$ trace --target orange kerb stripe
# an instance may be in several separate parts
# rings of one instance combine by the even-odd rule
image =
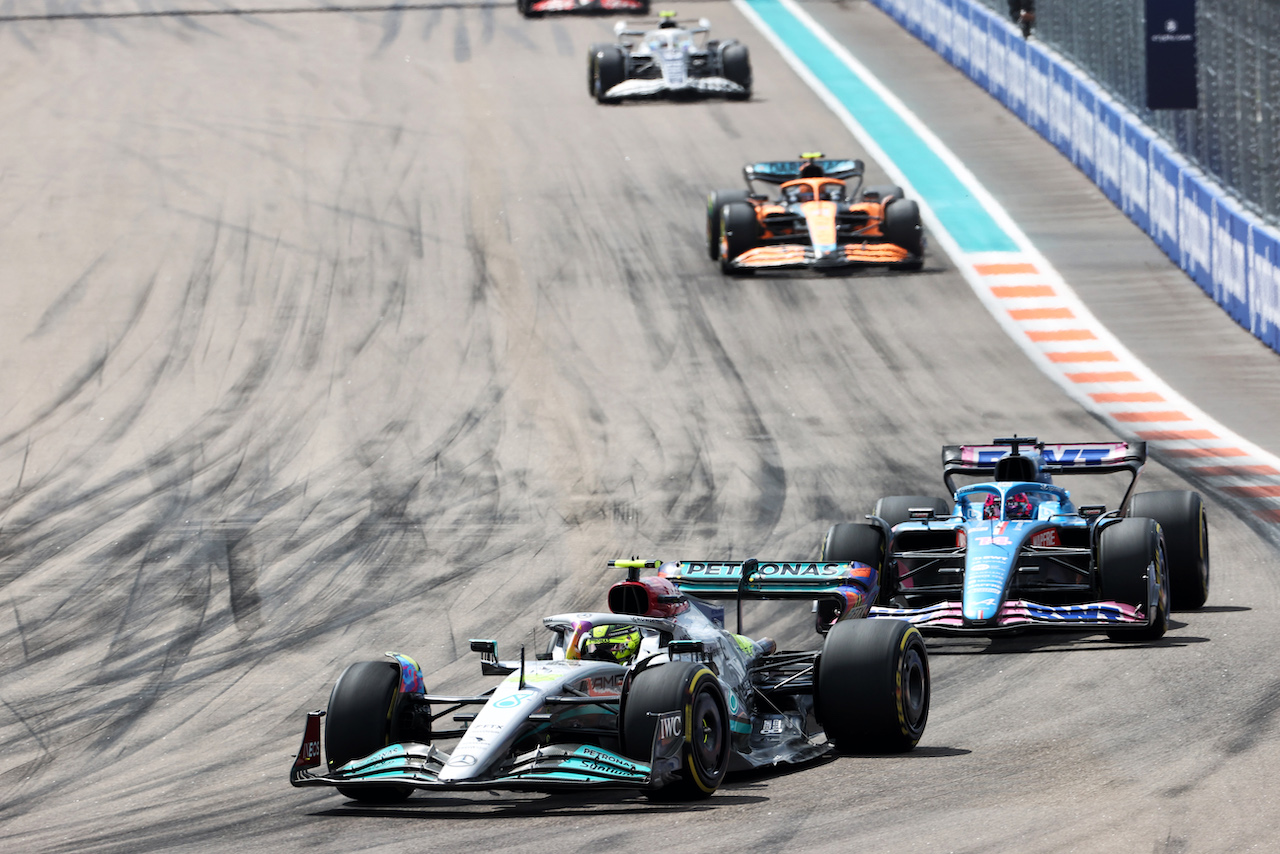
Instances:
[[[1130,393],[1094,393],[1089,396],[1098,403],[1143,402],[1161,402],[1165,400],[1162,396],[1154,392],[1134,392]]]
[[[1208,430],[1190,430],[1188,431],[1154,431],[1138,432],[1138,438],[1149,441],[1166,441],[1216,439],[1221,438]]]
[[[1254,465],[1252,466],[1209,466],[1197,467],[1190,470],[1194,474],[1202,476],[1237,476],[1260,475],[1280,475],[1280,471],[1268,465]]]
[[[1271,497],[1280,497],[1280,485],[1263,485],[1261,486],[1250,486],[1224,487],[1223,491],[1237,496],[1258,498]]]
[[[1069,308],[1063,307],[1051,308],[1013,309],[1008,311],[1013,319],[1021,321],[1032,320],[1057,319],[1073,319],[1075,316]]]
[[[981,275],[987,276],[992,275],[1027,274],[1035,274],[1039,272],[1032,263],[997,263],[993,264],[975,264],[975,270]]]
[[[1010,285],[1008,286],[994,286],[990,289],[996,297],[1003,298],[1038,297],[1056,296],[1054,289],[1048,285]]]
[[[1096,362],[1115,362],[1120,360],[1110,351],[1077,351],[1075,352],[1067,352],[1047,353],[1050,362],[1061,363]]]
[[[1254,513],[1259,517],[1267,521],[1276,522],[1280,522],[1280,509],[1269,509],[1265,510],[1258,510]]]
[[[1190,416],[1178,411],[1152,411],[1148,412],[1122,412],[1112,414],[1117,420],[1125,422],[1164,422],[1187,421],[1191,420]]]
[[[1069,330],[1035,331],[1028,331],[1027,334],[1030,340],[1038,342],[1065,341],[1096,340],[1096,336],[1088,329],[1071,329]]]
[[[1247,457],[1247,453],[1241,449],[1235,448],[1208,448],[1204,449],[1169,449],[1162,452],[1171,457],[1193,458],[1214,457]]]
[[[1073,373],[1066,375],[1068,379],[1074,382],[1083,384],[1092,383],[1115,382],[1138,382],[1139,378],[1131,372],[1122,371],[1118,372],[1095,372]]]

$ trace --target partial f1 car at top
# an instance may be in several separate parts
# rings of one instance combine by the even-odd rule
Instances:
[[[498,660],[495,640],[472,640],[484,674],[502,678],[494,688],[474,696],[428,693],[421,667],[406,655],[388,652],[389,660],[359,662],[347,668],[333,687],[327,710],[308,713],[303,742],[289,777],[294,786],[329,786],[358,801],[401,801],[417,789],[556,791],[589,788],[634,788],[681,800],[711,796],[730,771],[802,762],[836,751],[847,753],[903,752],[913,748],[925,729],[930,699],[929,661],[920,633],[904,621],[865,621],[876,581],[874,568],[856,563],[726,562],[611,561],[627,570],[627,579],[608,590],[608,612],[558,614],[542,620],[551,638],[535,659]],[[768,638],[755,640],[741,634],[742,600],[816,598],[836,615],[820,651],[782,652]],[[737,601],[738,632],[724,630],[724,609],[711,601],[729,598]],[[658,574],[641,577],[641,569],[656,569]]]
[[[650,11],[650,0],[516,0],[517,7],[524,17],[533,18],[555,13],[591,13],[604,14],[631,13],[642,16],[648,15]]]
[[[655,22],[620,22],[613,27],[619,43],[591,45],[588,54],[588,91],[601,103],[614,103],[624,99],[666,96],[722,96],[734,99],[750,98],[752,79],[748,47],[735,40],[708,39],[710,24],[706,19],[678,22],[674,12],[663,11]]]
[[[995,438],[992,445],[948,445],[943,448],[944,481],[954,497],[952,502],[927,496],[896,496],[879,499],[871,516],[873,526],[838,524],[829,529],[820,549],[821,559],[874,562],[884,556],[883,582],[870,616],[903,619],[926,631],[986,634],[1025,628],[1102,630],[1115,640],[1154,640],[1165,635],[1171,607],[1196,610],[1207,601],[1210,568],[1207,519],[1201,496],[1189,491],[1133,492],[1147,456],[1145,442],[1042,444],[1034,438]],[[1067,490],[1052,481],[1058,475],[1099,475],[1111,473],[1130,477],[1118,506],[1074,505]],[[959,475],[991,479],[957,488],[953,478]]]
[[[876,264],[913,271],[923,265],[924,237],[918,205],[897,185],[863,187],[864,164],[858,160],[826,160],[821,153],[804,153],[799,161],[773,161],[748,164],[743,168],[748,189],[711,191],[707,205],[707,246],[710,259],[719,260],[724,273],[743,274],[760,270],[805,269],[832,271]],[[755,181],[779,186],[775,200],[756,191]]]

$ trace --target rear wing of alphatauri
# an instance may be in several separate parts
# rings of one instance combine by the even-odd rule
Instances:
[[[704,600],[736,600],[738,604],[738,623],[741,630],[741,603],[745,600],[803,600],[832,599],[840,605],[842,616],[863,617],[874,601],[879,585],[876,568],[859,563],[772,561],[750,559],[743,561],[684,561],[668,562],[661,565],[658,574],[672,582],[680,592]]]
[[[1048,475],[1105,474],[1128,473],[1131,477],[1119,510],[1126,512],[1138,478],[1147,460],[1146,442],[1083,442],[1059,444],[1040,443],[1035,438],[995,439],[992,444],[974,445],[944,445],[942,449],[943,477],[948,489],[954,494],[957,489],[953,479],[957,474],[995,480],[998,462],[1012,456],[1024,456],[1034,464],[1038,473]]]
[[[823,169],[823,177],[839,180],[845,180],[862,176],[865,167],[861,160],[853,159],[836,160],[832,159],[757,162],[744,166],[744,175],[749,187],[754,180],[777,185],[798,179],[802,168],[813,163]]]

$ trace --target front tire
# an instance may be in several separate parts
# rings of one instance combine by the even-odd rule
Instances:
[[[1132,498],[1130,516],[1154,519],[1160,525],[1164,537],[1170,582],[1171,608],[1179,610],[1192,610],[1202,608],[1208,598],[1210,577],[1210,565],[1207,517],[1202,499],[1197,492],[1179,490],[1139,493]]]
[[[1147,518],[1127,518],[1108,525],[1098,535],[1098,561],[1101,578],[1101,590],[1104,601],[1114,601],[1142,607],[1145,613],[1151,613],[1152,583],[1159,584],[1153,618],[1148,626],[1136,629],[1114,629],[1107,632],[1109,638],[1119,641],[1153,641],[1163,637],[1168,628],[1168,578],[1160,529],[1154,520]],[[1150,577],[1151,570],[1157,574],[1156,580]]]
[[[390,744],[392,715],[399,684],[399,666],[389,661],[367,661],[352,664],[344,671],[332,689],[325,721],[325,748],[329,772],[334,771],[351,760],[365,757]],[[338,792],[356,801],[376,803],[392,803],[406,800],[412,793],[412,787],[401,786],[338,787]]]
[[[592,73],[592,92],[598,103],[610,103],[619,99],[607,97],[607,92],[615,86],[623,82],[626,78],[627,58],[622,49],[614,45],[601,45],[594,58],[594,65]]]
[[[927,722],[931,691],[927,651],[920,632],[903,620],[846,620],[831,627],[818,660],[815,681],[815,712],[829,740],[841,754],[898,753],[912,750],[921,738]]]
[[[727,703],[716,676],[704,665],[686,661],[677,661],[643,670],[636,674],[623,701],[622,718],[623,750],[628,757],[645,762],[650,762],[658,713],[682,711],[684,719],[684,743],[681,749],[681,776],[659,791],[659,797],[677,800],[694,800],[710,797],[720,785],[728,771],[731,755],[731,738]]]
[[[722,50],[722,67],[725,78],[744,88],[745,92],[734,97],[745,100],[750,98],[752,86],[752,75],[748,48],[742,44],[730,44]]]
[[[720,257],[722,271],[728,274],[741,272],[730,266],[730,262],[748,250],[756,246],[760,238],[760,227],[754,205],[744,202],[726,204],[721,210],[720,235],[721,240]]]
[[[709,258],[714,261],[720,258],[720,218],[722,209],[726,204],[735,203],[747,203],[749,192],[745,190],[722,190],[711,192],[708,197],[707,206],[706,229],[707,246]]]
[[[884,207],[884,218],[881,226],[881,230],[886,240],[906,250],[914,257],[910,260],[897,265],[905,269],[919,269],[923,264],[924,241],[922,224],[918,205],[914,200],[897,198]]]

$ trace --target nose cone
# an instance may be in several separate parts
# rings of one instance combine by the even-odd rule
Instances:
[[[827,201],[814,201],[801,204],[815,254],[820,257],[831,254],[836,250],[836,203]]]
[[[996,522],[975,525],[968,529],[965,574],[962,604],[962,614],[966,623],[983,624],[995,620],[1004,602],[1012,570],[1016,563],[1018,547],[1013,538],[1003,533],[1004,524]]]

